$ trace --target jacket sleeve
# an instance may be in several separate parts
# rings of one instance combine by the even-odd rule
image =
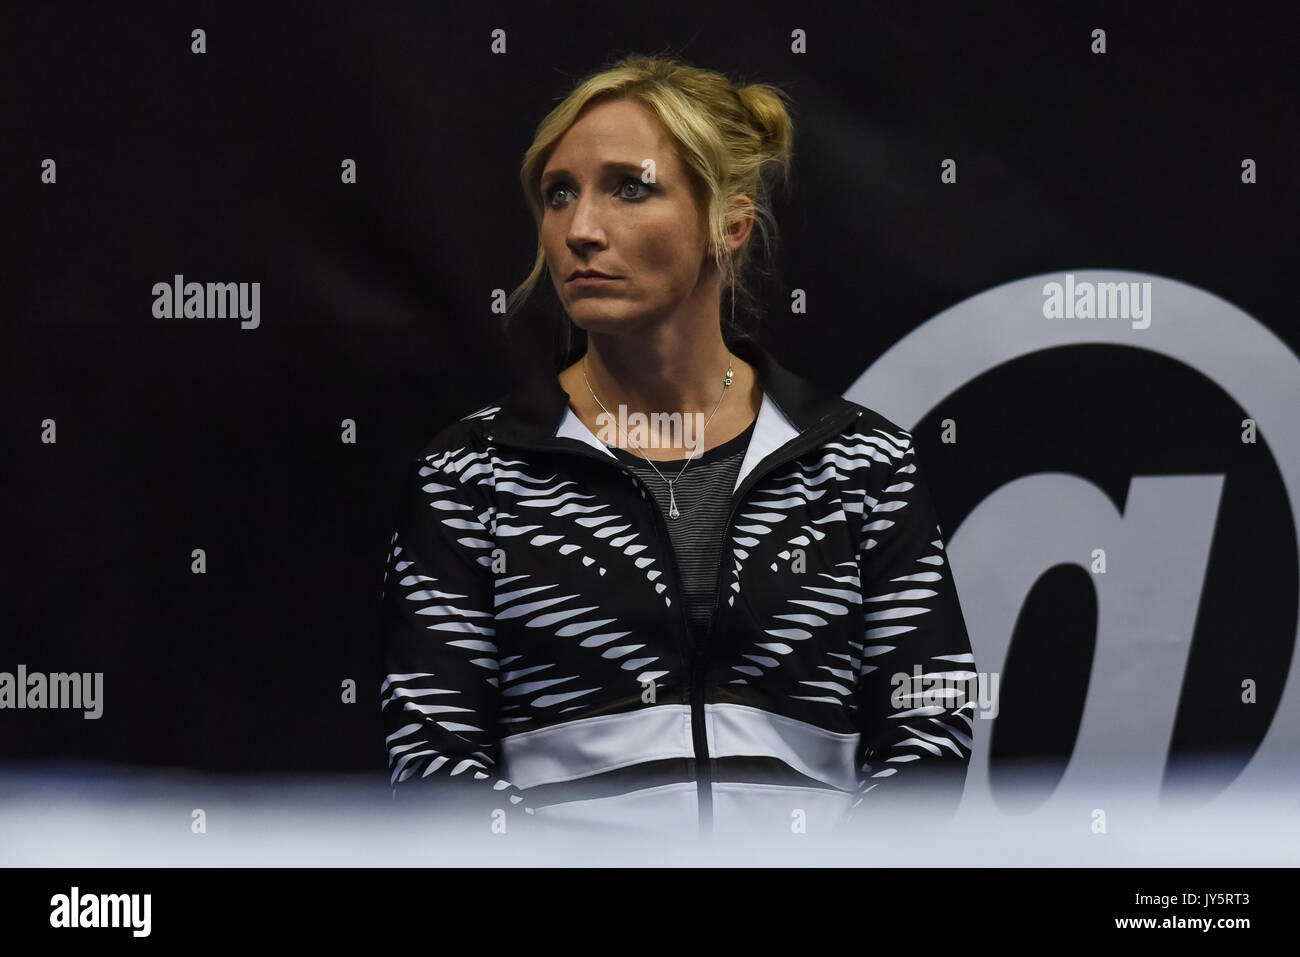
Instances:
[[[859,556],[865,632],[856,697],[856,718],[861,736],[857,756],[859,784],[857,798],[845,817],[849,821],[875,816],[885,806],[913,809],[919,800],[957,806],[964,784],[971,751],[976,692],[973,654],[934,506],[917,462],[911,434],[900,430],[905,447],[873,506],[867,498]],[[949,682],[947,693],[936,694],[921,683],[927,678]]]
[[[498,775],[498,740],[495,728],[499,661],[495,638],[493,604],[491,498],[464,476],[476,469],[461,468],[474,457],[461,450],[417,458],[409,465],[397,523],[385,568],[382,603],[383,666],[386,674],[381,686],[381,707],[390,775],[395,800],[434,797],[458,811],[502,808],[533,813],[519,789]]]

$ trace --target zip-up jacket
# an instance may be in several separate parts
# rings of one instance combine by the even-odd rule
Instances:
[[[874,412],[790,373],[750,338],[728,342],[756,370],[763,399],[732,496],[708,633],[698,645],[692,637],[664,516],[647,489],[573,413],[554,373],[541,375],[441,430],[412,460],[384,574],[382,710],[393,793],[467,794],[517,820],[614,824],[638,829],[679,826],[722,831],[733,824],[789,830],[795,814],[808,830],[830,830],[867,813],[887,796],[943,780],[960,790],[970,753],[974,703],[916,696],[896,678],[966,679],[975,666],[939,524],[909,432]]]

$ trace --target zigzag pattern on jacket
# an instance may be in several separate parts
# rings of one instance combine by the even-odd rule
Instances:
[[[493,445],[487,427],[500,407],[491,405],[469,414],[439,435],[414,461],[401,524],[392,537],[384,578],[387,676],[380,689],[392,786],[460,778],[532,814],[530,789],[508,781],[501,750],[516,735],[601,721],[659,705],[688,706],[687,683],[675,636],[662,634],[678,614],[660,540],[648,517],[654,504],[628,472],[598,468],[582,483],[567,474],[565,456],[520,455]],[[851,752],[855,780],[779,748],[733,748],[735,755],[783,759],[800,785],[844,792],[850,816],[873,790],[916,767],[967,763],[972,741],[973,702],[898,707],[890,701],[896,673],[962,680],[973,676],[973,660],[933,507],[916,471],[912,435],[865,408],[853,426],[756,482],[735,510],[719,573],[729,623],[711,650],[709,704],[762,724],[753,741],[777,728],[792,743],[806,733],[838,753]],[[635,764],[682,753],[640,741],[624,763]],[[597,775],[620,765],[617,757],[551,775],[554,780]],[[798,560],[807,561],[808,574],[790,571]],[[504,648],[497,635],[507,628],[511,638]],[[659,689],[647,704],[645,688]]]

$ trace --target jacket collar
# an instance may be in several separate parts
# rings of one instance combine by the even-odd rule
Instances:
[[[846,399],[784,368],[753,338],[742,333],[726,335],[726,341],[733,353],[751,364],[755,369],[764,398],[760,419],[779,417],[784,431],[791,438],[809,431],[829,414],[843,411],[852,405]],[[556,372],[548,369],[533,374],[519,387],[506,396],[493,420],[492,431],[502,440],[539,440],[571,433],[573,415],[569,409],[569,395],[559,384]]]

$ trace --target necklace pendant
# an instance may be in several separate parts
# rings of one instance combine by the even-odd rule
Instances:
[[[671,519],[677,519],[680,514],[675,502],[675,491],[670,483],[670,506],[668,514]]]

